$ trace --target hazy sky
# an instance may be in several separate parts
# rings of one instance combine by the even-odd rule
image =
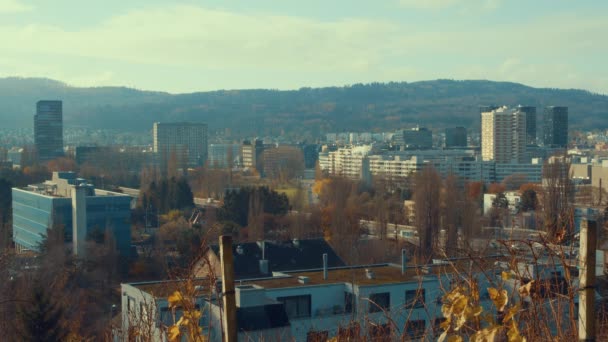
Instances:
[[[50,77],[78,86],[123,85],[144,89],[183,92],[218,89],[261,88],[288,89],[379,81],[414,81],[440,78],[505,80],[546,87],[581,88],[608,94],[608,0],[378,0],[368,1],[346,0],[209,0],[106,0],[102,1],[44,0],[0,0],[0,76]]]

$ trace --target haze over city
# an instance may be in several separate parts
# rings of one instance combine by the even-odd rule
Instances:
[[[608,95],[606,2],[473,0],[295,1],[150,0],[82,2],[67,0],[0,0],[0,341],[225,342],[249,341],[296,342],[421,341],[455,342],[608,341]]]

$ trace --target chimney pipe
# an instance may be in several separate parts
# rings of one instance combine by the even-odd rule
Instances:
[[[405,274],[406,267],[407,263],[407,259],[406,250],[404,249],[402,249],[401,254],[401,273],[404,274]]]
[[[328,276],[328,255],[329,254],[325,253],[323,255],[323,279],[326,280],[327,280]]]

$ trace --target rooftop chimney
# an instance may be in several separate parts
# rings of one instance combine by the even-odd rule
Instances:
[[[323,255],[323,279],[326,280],[327,280],[328,276],[328,255],[329,254],[325,253]]]
[[[405,249],[402,249],[401,254],[401,270],[402,274],[405,274],[407,262],[407,258],[406,251]]]
[[[268,260],[259,260],[259,263],[260,273],[264,274],[268,274],[269,272],[269,264]]]
[[[366,278],[369,279],[375,279],[375,272],[374,274],[373,270],[369,269],[365,269],[366,274]]]
[[[72,224],[73,246],[73,254],[81,258],[85,258],[85,245],[87,229],[86,225],[87,223],[86,200],[86,187],[74,186],[71,191],[72,203]]]

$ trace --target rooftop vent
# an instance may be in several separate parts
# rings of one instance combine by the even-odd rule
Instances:
[[[297,278],[299,283],[304,284],[308,284],[310,280],[310,278],[306,276],[298,276],[298,278]]]
[[[368,279],[375,279],[375,274],[373,270],[369,269],[365,269],[366,277]]]
[[[236,252],[238,255],[242,255],[244,254],[244,250],[242,246],[243,245],[238,245],[236,248]]]

